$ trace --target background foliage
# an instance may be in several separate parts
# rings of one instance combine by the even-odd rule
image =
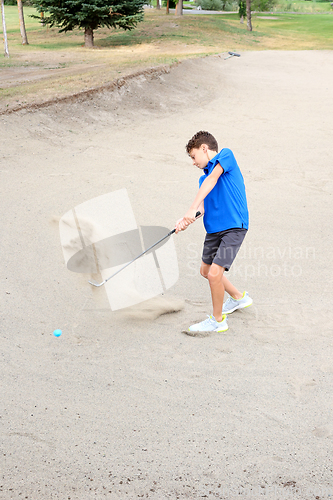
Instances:
[[[143,20],[143,10],[144,0],[91,0],[85,3],[80,0],[32,0],[33,5],[39,13],[45,12],[44,24],[60,27],[60,32],[64,32],[72,30],[77,27],[82,28],[90,28],[93,30],[105,26],[109,28],[114,28],[118,27],[127,30],[134,28],[138,22]]]
[[[196,6],[200,6],[203,10],[224,11],[237,11],[238,9],[238,5],[237,1],[227,0],[196,0],[195,2]]]

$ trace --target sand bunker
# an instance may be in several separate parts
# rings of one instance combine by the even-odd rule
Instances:
[[[332,429],[331,420],[333,316],[330,295],[332,233],[327,227],[332,217],[332,92],[333,53],[311,51],[307,52],[247,52],[237,58],[210,57],[185,62],[162,75],[139,76],[118,89],[43,108],[1,117],[2,136],[1,197],[2,322],[1,327],[2,374],[2,465],[1,498],[45,500],[53,498],[89,499],[240,498],[294,498],[298,500],[326,499],[333,494],[331,467]],[[97,295],[86,281],[90,276],[69,271],[64,262],[57,225],[49,223],[51,215],[61,218],[66,212],[92,198],[126,188],[138,226],[161,226],[171,229],[188,208],[197,189],[199,172],[192,166],[183,148],[189,138],[199,129],[209,129],[223,146],[232,148],[245,177],[250,211],[250,232],[229,276],[241,290],[247,289],[255,301],[251,308],[232,314],[227,333],[197,339],[180,333],[211,312],[208,285],[198,272],[204,231],[200,220],[175,238],[180,275],[177,282],[165,295],[126,316],[112,312],[101,289]],[[62,328],[63,335],[56,339],[51,332]],[[108,216],[122,218],[116,209]]]

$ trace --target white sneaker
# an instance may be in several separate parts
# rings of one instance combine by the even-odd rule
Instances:
[[[233,312],[238,309],[249,307],[253,302],[248,293],[249,292],[244,292],[243,297],[240,299],[235,299],[230,296],[229,297],[223,305],[223,308],[222,313],[225,314],[229,314]]]
[[[211,315],[205,320],[199,323],[193,325],[189,327],[188,331],[191,332],[223,332],[227,330],[228,328],[226,315],[221,316],[223,317],[221,322],[217,322],[214,317],[214,316]]]

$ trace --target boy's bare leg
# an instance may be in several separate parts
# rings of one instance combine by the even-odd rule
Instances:
[[[208,279],[210,287],[212,300],[213,310],[213,315],[218,322],[222,322],[222,311],[223,303],[224,299],[225,289],[222,278],[224,272],[224,268],[219,266],[214,263],[210,266],[204,263],[202,263],[200,271],[203,276]]]
[[[213,307],[213,315],[217,321],[222,321],[222,311],[225,291],[232,297],[236,299],[242,298],[242,293],[225,277],[224,272],[225,269],[215,264],[209,265],[202,262],[200,270],[201,275],[209,281],[211,292]]]
[[[243,294],[226,278],[225,274],[223,274],[222,281],[226,292],[233,298],[238,300],[242,298],[243,296]]]

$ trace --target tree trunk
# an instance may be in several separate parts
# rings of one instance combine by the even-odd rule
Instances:
[[[176,5],[175,15],[178,16],[179,16],[183,15],[183,0],[179,0],[177,4]]]
[[[41,22],[42,26],[44,26],[45,25],[44,20],[44,14],[43,10],[40,14]]]
[[[246,0],[246,7],[247,25],[247,29],[248,31],[252,31],[251,13],[251,0]]]
[[[241,22],[243,25],[244,21],[244,16],[241,16],[240,20],[240,24]]]
[[[85,29],[85,33],[84,37],[85,41],[85,47],[90,48],[91,48],[94,46],[94,42],[93,31],[91,28],[87,27]]]
[[[169,14],[169,0],[167,0],[166,13],[167,14]]]
[[[4,55],[5,57],[9,57],[9,54],[7,36],[6,26],[5,17],[4,4],[4,0],[1,0],[1,6],[2,18],[3,34],[5,49]]]
[[[160,10],[161,8],[160,4],[160,0],[156,0],[156,9]]]
[[[18,9],[19,17],[20,30],[21,34],[22,42],[23,45],[28,45],[28,41],[26,32],[25,23],[24,17],[22,0],[17,0]]]

